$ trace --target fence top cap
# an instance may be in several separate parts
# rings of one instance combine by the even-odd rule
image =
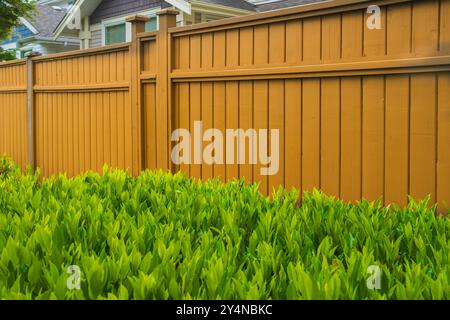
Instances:
[[[139,15],[134,15],[126,18],[126,22],[145,22],[149,21],[149,18],[145,16]]]
[[[156,11],[156,15],[178,15],[180,12],[176,10],[172,9],[164,9],[162,10],[161,10],[157,12]]]
[[[33,52],[30,52],[26,54],[26,58],[31,58],[35,57],[40,56],[43,54],[39,52],[31,51]]]

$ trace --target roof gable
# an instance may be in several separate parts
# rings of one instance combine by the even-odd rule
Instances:
[[[265,2],[259,4],[258,3],[256,7],[258,11],[268,11],[282,9],[297,6],[315,3],[324,1],[328,1],[326,0],[281,0],[277,1]]]
[[[143,11],[154,8],[160,7],[164,8],[170,6],[169,4],[164,1],[160,0],[142,0],[138,1],[132,0],[103,0],[98,6],[95,10],[90,17],[90,22],[93,24],[98,23],[105,19],[131,14],[136,12]]]
[[[46,37],[52,37],[54,31],[56,27],[64,17],[67,12],[63,9],[58,9],[54,7],[46,5],[37,5],[37,12],[34,16],[32,21],[29,22],[35,27],[38,32],[39,36]]]
[[[21,39],[30,37],[34,35],[33,31],[24,24],[19,24],[14,28],[14,32],[12,34],[11,38],[4,41],[0,42],[2,44],[7,44],[16,42]]]
[[[249,2],[245,0],[197,0],[200,2],[214,4],[225,6],[233,8],[245,10],[250,11],[255,11],[256,7],[252,4]]]

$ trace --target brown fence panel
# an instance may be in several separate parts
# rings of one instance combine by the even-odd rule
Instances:
[[[450,203],[449,156],[449,110],[450,106],[448,81],[450,76],[449,36],[450,1],[337,1],[195,26],[171,29],[175,59],[171,76],[177,98],[174,102],[178,127],[193,130],[194,121],[203,121],[204,131],[213,126],[223,132],[227,129],[267,128],[280,130],[280,167],[277,175],[265,176],[260,175],[260,165],[237,164],[217,165],[199,164],[181,165],[179,169],[194,178],[220,177],[223,181],[238,178],[260,183],[260,190],[267,195],[279,186],[294,187],[304,191],[317,188],[348,201],[383,199],[385,203],[406,204],[408,194],[420,200],[430,194],[432,202]],[[370,30],[367,26],[367,7],[371,4],[381,5],[381,30]]]
[[[27,101],[27,68],[26,61],[22,60],[18,62],[2,64],[0,66],[0,156],[4,154],[15,159],[16,163],[24,167],[28,162],[28,130],[27,126],[28,122]]]
[[[419,199],[428,196],[443,209],[450,199],[450,0],[395,0],[373,1],[336,0],[310,5],[184,27],[174,27],[176,12],[165,10],[160,13],[159,32],[143,32],[146,17],[130,17],[127,21],[132,23],[132,43],[0,64],[0,151],[14,157],[19,164],[34,162],[46,176],[64,172],[72,176],[90,169],[100,171],[103,164],[125,169],[136,175],[143,169],[179,170],[196,179],[220,178],[224,181],[240,178],[260,184],[260,190],[267,195],[280,186],[306,191],[316,188],[347,201],[383,199],[384,203],[406,204],[408,194]],[[256,139],[265,142],[267,156],[273,156],[279,151],[279,165],[274,175],[263,175],[261,170],[264,166],[259,150],[250,150],[248,144],[252,136],[245,136],[245,143],[235,143],[234,160],[223,150],[223,162],[207,163],[194,152],[219,145],[213,138],[196,140],[196,121],[202,121],[201,133],[214,128],[220,130],[226,143],[226,129],[242,129],[237,138],[257,130]],[[176,143],[171,140],[173,130],[187,129],[192,136],[188,146],[191,163],[172,164],[171,154]],[[381,9],[381,29],[368,29],[368,5],[379,5]],[[262,129],[279,130],[279,144],[274,144],[270,133],[261,136]],[[33,86],[27,87],[27,71],[32,76]],[[28,122],[28,110],[34,111],[32,123]],[[257,156],[258,164],[250,163],[251,156]],[[238,153],[246,160],[242,163],[237,162]]]
[[[393,0],[389,1],[336,1],[284,10],[263,14],[259,14],[216,22],[172,29],[175,53],[174,72],[220,70],[220,71],[282,66],[308,66],[318,63],[322,64],[359,62],[379,60],[442,56],[450,54],[449,18],[450,14],[449,1]],[[370,15],[366,11],[370,4],[377,4],[381,6],[381,29],[369,29],[366,24]]]
[[[131,129],[132,125],[129,92],[130,75],[128,45],[98,50],[90,50],[69,54],[45,57],[34,60],[35,78],[34,92],[35,96],[35,118],[36,162],[45,176],[66,172],[70,177],[89,170],[101,171],[103,164],[128,170],[133,170]]]

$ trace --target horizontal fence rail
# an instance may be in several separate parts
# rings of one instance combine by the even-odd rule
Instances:
[[[385,204],[395,203],[404,206],[410,195],[419,200],[429,195],[442,213],[450,203],[450,0],[405,0],[361,1],[338,0],[176,28],[176,11],[166,10],[159,13],[159,32],[144,32],[146,19],[138,16],[127,18],[132,24],[132,41],[126,44],[41,57],[0,64],[0,152],[9,154],[21,165],[31,164],[41,169],[43,176],[65,173],[71,176],[90,170],[100,171],[104,163],[136,174],[145,169],[179,170],[196,179],[220,178],[224,181],[239,178],[260,184],[260,191],[267,195],[280,186],[306,191],[316,188],[347,201],[382,199]],[[237,157],[260,160],[260,150],[251,149],[249,129],[257,133],[256,139],[267,147],[266,157],[277,151],[278,163],[276,173],[268,175],[262,172],[268,166],[260,162],[240,162],[236,159],[208,162],[197,151],[213,147],[215,159],[222,153],[226,159],[230,145]],[[175,160],[172,153],[182,140],[171,139],[178,128],[193,134],[185,149]],[[206,133],[210,128],[223,133],[224,143],[219,146],[217,139],[195,139],[195,133]],[[368,22],[374,14],[367,11],[368,5],[379,5],[380,29],[369,28]],[[226,139],[226,129],[243,129],[231,141]],[[276,130],[279,144],[274,145],[270,133]],[[192,162],[181,161],[187,154]]]

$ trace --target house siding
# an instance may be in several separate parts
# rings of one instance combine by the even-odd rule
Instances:
[[[40,46],[44,49],[41,51],[46,52],[43,54],[53,54],[71,51],[75,50],[79,50],[79,45],[70,45],[64,46],[66,45],[47,44],[43,44]]]
[[[170,6],[167,2],[159,0],[105,0],[101,2],[101,3],[93,13],[90,18],[90,22],[93,24],[100,23],[102,20],[114,17],[121,16],[147,10],[154,8],[159,7],[165,8]]]
[[[41,53],[43,55],[54,54],[59,53],[76,50],[79,50],[79,45],[67,44],[69,45],[58,44],[40,43],[32,42],[34,43],[29,43],[20,48],[21,51],[32,51]]]
[[[91,31],[91,37],[89,47],[92,48],[101,47],[102,45],[102,30],[101,29],[97,30]]]

